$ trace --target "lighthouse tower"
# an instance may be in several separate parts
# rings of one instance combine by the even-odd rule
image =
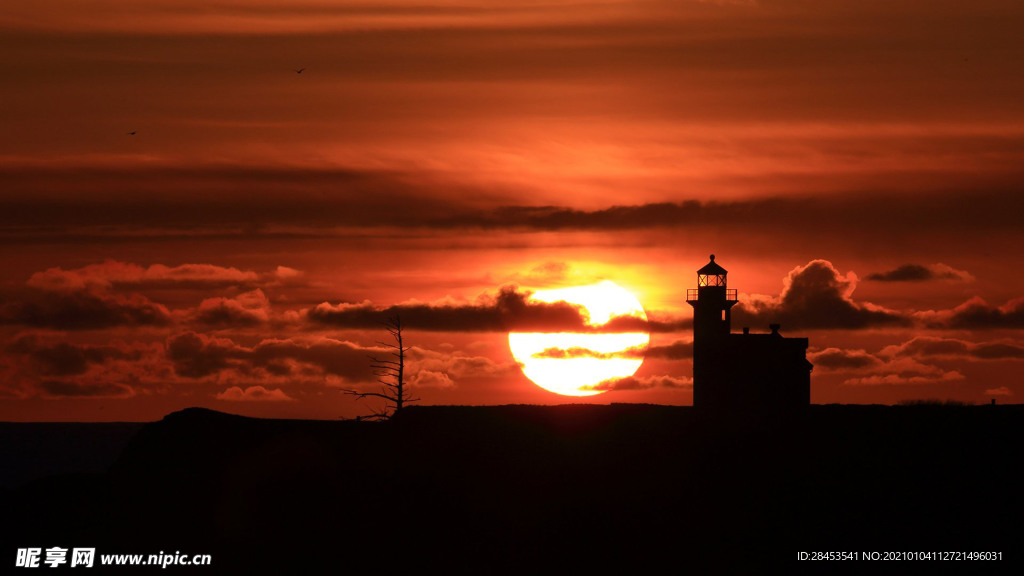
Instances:
[[[712,253],[709,263],[697,271],[697,289],[687,289],[687,301],[694,309],[693,332],[693,352],[694,406],[709,406],[720,403],[714,388],[716,381],[719,386],[724,386],[722,369],[731,329],[731,308],[738,302],[736,289],[727,289],[727,270],[716,263]]]
[[[687,290],[687,302],[694,308],[693,331],[693,403],[697,409],[718,412],[748,413],[752,411],[786,411],[808,405],[810,401],[810,374],[813,367],[806,359],[808,338],[785,338],[779,332],[780,324],[769,324],[770,333],[751,334],[748,327],[738,334],[731,333],[731,309],[738,302],[736,289],[727,289],[727,271],[715,262],[715,256],[711,254],[709,263],[697,271],[697,288]]]

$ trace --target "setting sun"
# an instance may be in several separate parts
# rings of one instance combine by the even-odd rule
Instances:
[[[562,301],[581,306],[588,315],[588,325],[599,331],[592,333],[525,333],[513,332],[509,334],[509,346],[516,361],[520,363],[525,375],[540,387],[558,394],[574,396],[590,396],[603,392],[602,383],[632,376],[643,362],[643,353],[649,342],[649,334],[645,332],[600,332],[600,327],[608,323],[614,317],[629,316],[646,320],[646,314],[635,296],[613,282],[607,280],[593,285],[538,291],[531,295],[532,300],[549,303]]]

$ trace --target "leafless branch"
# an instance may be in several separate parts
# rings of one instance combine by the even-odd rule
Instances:
[[[421,399],[410,394],[405,381],[405,355],[413,347],[404,345],[403,338],[403,329],[400,317],[396,315],[382,324],[395,341],[391,343],[377,340],[377,344],[389,350],[389,354],[397,360],[385,359],[370,355],[367,356],[371,362],[370,366],[382,387],[380,392],[363,392],[352,389],[343,389],[344,394],[355,396],[357,401],[366,398],[379,398],[385,401],[383,408],[374,412],[372,416],[363,417],[363,419],[387,419],[400,411],[406,405]]]

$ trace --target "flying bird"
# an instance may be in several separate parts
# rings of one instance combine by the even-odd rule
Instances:
[[[298,74],[302,74],[302,73],[306,68],[304,67],[294,71]]]

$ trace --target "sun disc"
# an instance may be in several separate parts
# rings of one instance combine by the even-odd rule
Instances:
[[[649,342],[649,333],[636,331],[630,332],[598,333],[533,333],[511,332],[509,336],[510,350],[528,378],[540,387],[558,394],[574,396],[590,396],[604,392],[601,383],[633,375],[643,362],[643,353]],[[646,314],[635,296],[613,282],[607,280],[597,284],[538,291],[531,296],[532,300],[550,303],[562,301],[581,306],[588,315],[588,326],[600,327],[616,316],[631,316],[646,320]]]

